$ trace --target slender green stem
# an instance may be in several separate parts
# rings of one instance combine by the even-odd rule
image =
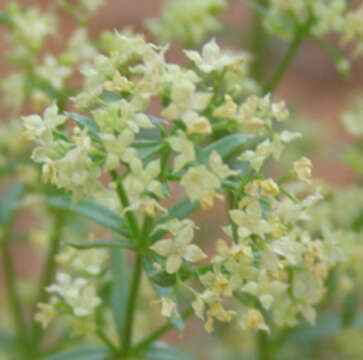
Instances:
[[[125,324],[123,328],[124,330],[122,339],[123,353],[126,354],[129,352],[132,339],[132,334],[134,322],[134,318],[136,307],[137,298],[142,272],[142,255],[138,254],[135,260],[133,273],[130,292],[129,295],[126,308]]]
[[[266,332],[262,331],[258,331],[256,338],[258,349],[258,359],[261,360],[272,360],[273,358],[273,354],[272,349],[269,342],[268,335]]]
[[[98,336],[116,355],[119,351],[116,347],[111,341],[103,332],[101,329],[98,329],[96,332]]]
[[[128,208],[130,205],[126,192],[119,178],[118,174],[116,170],[112,170],[110,173],[113,180],[116,183],[118,196],[120,200],[122,205],[124,208]],[[139,230],[137,222],[135,215],[132,211],[128,210],[127,212],[126,210],[125,216],[135,241],[139,241]]]
[[[136,354],[143,350],[144,349],[153,342],[162,336],[173,328],[173,324],[169,321],[157,329],[138,343],[131,349],[130,353],[132,354]],[[186,309],[181,316],[183,320],[184,320],[191,316],[194,312],[191,306],[190,308]]]
[[[264,68],[264,64],[266,61],[266,57],[268,50],[268,46],[266,32],[263,27],[263,20],[262,15],[256,12],[255,15],[255,22],[253,32],[251,37],[250,48],[254,54],[254,58],[251,70],[253,76],[257,81],[261,80]],[[267,1],[265,0],[258,0],[261,6],[265,6]]]
[[[56,268],[56,264],[55,257],[59,251],[61,238],[61,233],[63,225],[63,218],[62,214],[55,214],[55,219],[54,230],[47,256],[42,277],[39,284],[38,294],[36,300],[34,304],[32,313],[33,319],[33,324],[32,322],[34,349],[42,336],[42,330],[39,324],[34,321],[34,315],[36,311],[36,307],[38,303],[45,302],[47,298],[47,294],[46,289],[51,283],[53,279]]]
[[[231,192],[227,192],[228,199],[228,203],[227,214],[230,220],[232,231],[233,242],[237,244],[238,242],[239,237],[238,234],[238,228],[237,224],[233,221],[229,213],[229,210],[232,210],[237,208],[237,203],[235,195]]]
[[[144,217],[144,222],[141,234],[140,243],[143,245],[147,245],[148,240],[149,236],[148,236],[153,226],[154,220],[150,216],[146,215]]]
[[[11,233],[9,225],[7,230],[6,228],[4,235],[0,238],[0,247],[3,260],[2,262],[3,266],[3,271],[5,279],[7,290],[8,299],[11,309],[12,314],[18,339],[21,341],[19,342],[26,340],[25,321],[22,312],[21,305],[15,284],[15,275],[13,263],[11,258],[11,254],[8,241]]]
[[[272,92],[276,89],[289,67],[297,52],[311,27],[311,19],[305,24],[297,27],[295,32],[295,36],[290,44],[288,49],[274,74],[272,76],[270,80],[269,80],[264,88],[264,95]]]

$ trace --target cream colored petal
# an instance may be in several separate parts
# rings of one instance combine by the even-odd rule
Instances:
[[[172,274],[177,272],[181,266],[182,264],[182,260],[181,256],[177,255],[169,255],[166,262],[166,269],[169,274]]]
[[[247,283],[247,284],[242,287],[242,291],[243,291],[250,294],[257,295],[259,288],[258,284],[256,282],[252,281],[251,281]]]
[[[194,229],[192,225],[191,225],[183,227],[180,231],[179,230],[175,239],[175,241],[176,243],[182,245],[182,244],[186,245],[191,243],[193,239],[194,235]]]
[[[153,250],[157,253],[162,256],[167,256],[171,253],[172,249],[173,241],[170,239],[164,239],[158,241],[150,247]]]
[[[260,301],[263,307],[268,310],[271,306],[273,304],[274,298],[271,294],[262,294],[259,298]]]
[[[207,256],[199,247],[193,244],[191,244],[186,247],[184,255],[184,259],[187,261],[194,263],[194,262],[198,262],[206,258]]]
[[[197,51],[191,50],[184,50],[184,52],[187,58],[192,61],[197,65],[201,63],[202,61],[202,59],[200,55]]]
[[[241,225],[245,223],[246,216],[245,212],[241,210],[236,210],[236,209],[234,210],[230,210],[229,213],[230,216],[233,221],[234,222],[238,225]]]

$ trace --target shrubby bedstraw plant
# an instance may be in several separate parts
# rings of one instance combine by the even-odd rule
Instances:
[[[18,181],[1,203],[1,244],[3,267],[16,335],[0,332],[0,342],[6,335],[5,359],[40,359],[55,360],[143,358],[150,359],[193,359],[192,355],[158,340],[174,327],[183,333],[185,319],[193,316],[203,322],[206,332],[212,333],[219,322],[266,337],[306,321],[312,325],[316,322],[316,309],[329,288],[327,282],[337,265],[344,268],[344,260],[353,253],[345,238],[355,234],[336,235],[345,224],[330,222],[335,204],[341,206],[337,195],[332,204],[322,200],[325,191],[312,181],[312,162],[303,154],[295,159],[287,173],[277,177],[266,175],[266,161],[278,163],[286,147],[303,135],[286,128],[290,115],[287,105],[272,94],[303,39],[311,35],[333,53],[339,70],[348,73],[349,61],[320,37],[332,31],[341,32],[344,43],[363,36],[358,19],[362,9],[349,11],[349,1],[274,1],[248,2],[257,13],[262,37],[264,29],[292,41],[287,53],[266,86],[258,84],[258,72],[250,54],[223,50],[211,34],[222,28],[216,16],[229,2],[220,0],[174,1],[167,2],[160,18],[149,21],[147,26],[161,43],[179,37],[187,48],[184,52],[185,66],[168,62],[165,57],[169,46],[153,44],[131,30],[105,32],[94,42],[89,40],[86,27],[89,15],[98,9],[103,1],[58,1],[56,5],[74,17],[79,26],[71,35],[65,50],[57,55],[48,53],[39,61],[45,38],[56,33],[57,17],[53,8],[44,14],[36,8],[24,8],[10,2],[0,19],[9,29],[9,41],[14,45],[8,56],[19,70],[1,81],[5,90],[4,103],[12,109],[14,121],[4,126],[8,136],[0,137],[2,174]],[[42,221],[25,239],[37,248],[48,246],[43,273],[37,294],[21,305],[9,251],[14,216],[28,206]],[[200,242],[200,229],[191,216],[198,210],[207,212],[220,205],[226,209],[226,219],[220,225],[224,236],[211,240],[213,251]],[[345,125],[356,135],[361,135],[360,115],[356,112],[344,115]],[[156,320],[154,308],[159,309],[166,322],[155,329],[149,324]],[[25,101],[38,109],[37,114],[21,116]],[[72,75],[80,71],[83,80],[76,86],[70,87]],[[109,231],[96,231],[84,218],[90,219]],[[353,150],[346,156],[359,168],[359,156],[352,156]],[[144,326],[137,326],[142,311],[146,312]],[[354,286],[343,270],[345,286]],[[360,55],[361,46],[359,42],[352,56]],[[140,303],[148,304],[146,311],[140,309]],[[95,341],[103,345],[86,346]],[[203,42],[201,49],[193,49]]]

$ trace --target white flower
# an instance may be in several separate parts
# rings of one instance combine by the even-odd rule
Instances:
[[[147,26],[154,36],[156,36],[160,42],[167,42],[176,38],[181,39],[187,46],[195,46],[201,43],[210,33],[214,33],[221,28],[216,16],[227,5],[227,1],[223,0],[172,0],[166,2],[159,17],[148,21]]]
[[[72,71],[70,67],[62,65],[54,56],[48,54],[45,58],[43,64],[42,64],[36,68],[36,72],[44,79],[50,82],[50,83],[55,89],[59,90],[63,89],[66,79],[71,75]]]
[[[182,228],[176,231],[173,239],[163,239],[158,241],[150,247],[150,248],[160,255],[167,257],[166,264],[166,269],[168,273],[176,273],[182,265],[183,258],[184,259],[189,262],[196,263],[207,257],[198,246],[191,244],[194,236],[194,226],[191,222]]]
[[[242,327],[247,329],[250,330],[258,330],[265,331],[269,333],[270,331],[269,327],[265,324],[264,318],[260,311],[256,309],[249,309],[242,320],[241,325]]]
[[[248,161],[251,165],[251,167],[257,171],[261,171],[260,170],[265,161],[269,158],[272,153],[273,149],[273,145],[268,139],[258,145],[256,151],[250,150],[245,151],[241,156],[240,154],[239,160],[244,161]]]
[[[228,211],[234,223],[238,224],[238,233],[241,238],[244,238],[254,233],[264,237],[264,234],[271,231],[271,226],[267,221],[262,218],[262,210],[260,205],[258,201],[253,201],[247,205],[246,210],[238,210],[236,209]]]
[[[197,112],[191,111],[184,113],[181,118],[186,125],[188,134],[203,134],[207,135],[212,133],[212,128],[209,121],[207,117],[203,116],[200,116]]]
[[[212,151],[209,158],[209,163],[210,167],[214,174],[216,174],[219,178],[223,179],[227,178],[231,176],[239,175],[239,171],[231,170],[228,165],[224,163],[222,158],[221,157],[216,151]]]
[[[38,115],[33,115],[21,117],[24,123],[25,132],[25,136],[31,140],[34,140],[40,143],[45,142],[49,142],[52,138],[52,131],[65,122],[68,116],[58,114],[58,106],[54,103],[52,105],[46,108],[43,114],[43,119]]]
[[[236,115],[237,109],[237,104],[235,103],[230,95],[225,95],[225,102],[214,110],[213,112],[213,116],[221,118],[232,119],[234,119]]]
[[[96,307],[100,305],[101,300],[96,294],[96,288],[94,284],[89,280],[81,278],[72,279],[70,275],[63,273],[59,273],[57,276],[57,284],[51,286],[47,288],[47,292],[57,294],[62,297],[67,304],[71,306],[75,315],[81,317],[85,317],[91,315],[94,311]]]
[[[353,109],[350,111],[345,112],[342,117],[342,121],[349,133],[356,136],[363,136],[363,101],[359,99],[354,105]]]
[[[104,4],[104,0],[79,0],[81,6],[88,12],[94,12]]]
[[[266,269],[261,269],[259,273],[257,281],[249,281],[242,287],[242,291],[254,295],[258,297],[262,305],[266,309],[270,309],[274,301],[276,296],[280,296],[281,294],[285,292],[288,286],[285,284],[277,280],[271,280],[267,274]]]
[[[203,209],[210,209],[214,206],[214,202],[215,198],[219,198],[223,197],[215,191],[220,188],[221,185],[218,177],[209,171],[206,166],[202,165],[198,166],[189,168],[182,178],[181,183],[186,190],[188,196],[192,201],[199,200]]]
[[[175,157],[174,164],[174,169],[176,173],[183,168],[187,164],[195,160],[195,151],[193,142],[189,140],[186,135],[183,131],[179,130],[177,136],[167,137],[167,141],[171,147],[174,151],[180,153]]]
[[[294,163],[294,169],[297,175],[298,179],[305,182],[309,184],[313,181],[311,180],[312,170],[312,165],[311,160],[305,157],[302,157],[302,158],[295,162]]]
[[[106,161],[105,165],[108,170],[117,169],[120,163],[122,156],[130,145],[131,145],[134,140],[134,134],[130,129],[125,129],[117,136],[111,133],[102,133],[101,138],[105,147],[107,154]]]
[[[224,53],[222,53],[219,47],[214,38],[203,46],[202,52],[201,56],[197,51],[191,50],[186,50],[184,51],[186,55],[202,72],[209,73],[214,72],[212,71],[220,72],[227,68],[231,68],[239,66],[240,64],[244,62],[244,58],[241,56],[235,56]]]
[[[161,315],[165,317],[169,318],[173,316],[178,319],[179,315],[176,304],[171,298],[167,298],[163,297],[157,302],[160,302],[161,304]]]
[[[37,304],[38,312],[35,314],[34,319],[35,321],[40,323],[44,329],[47,327],[54,318],[56,314],[56,312],[53,304],[39,303]]]

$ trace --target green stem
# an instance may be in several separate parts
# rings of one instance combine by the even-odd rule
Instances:
[[[3,266],[3,271],[5,279],[7,290],[8,299],[11,309],[18,339],[20,343],[26,339],[25,323],[22,312],[21,305],[15,284],[15,274],[8,241],[10,236],[10,230],[8,227],[0,240],[0,248],[3,260],[2,262]]]
[[[136,354],[143,350],[144,349],[149,345],[169,331],[173,328],[173,324],[169,321],[168,322],[157,329],[138,343],[131,349],[130,353],[132,354]],[[183,320],[184,320],[191,316],[194,312],[192,308],[193,307],[191,307],[186,310],[185,310],[181,316]]]
[[[116,347],[111,341],[103,332],[101,329],[98,329],[96,332],[98,336],[105,344],[106,345],[116,354],[118,354],[119,350]]]
[[[237,203],[235,195],[231,192],[229,192],[231,191],[227,192],[228,205],[227,212],[228,217],[230,220],[230,225],[231,223],[233,241],[236,245],[237,244],[239,239],[238,232],[238,228],[237,224],[233,221],[229,214],[229,210],[232,210],[237,208]]]
[[[55,219],[54,230],[47,256],[42,277],[39,284],[38,294],[35,302],[33,308],[32,315],[33,319],[32,328],[34,333],[33,336],[33,345],[35,349],[42,335],[42,330],[41,326],[34,321],[34,315],[36,311],[36,307],[38,303],[42,303],[46,301],[48,295],[46,289],[51,283],[53,279],[56,268],[56,263],[55,259],[60,247],[61,236],[61,232],[63,225],[63,218],[62,214],[55,214]]]
[[[118,196],[120,200],[122,205],[124,208],[128,208],[130,205],[126,192],[119,178],[118,174],[116,170],[112,170],[110,173],[113,180],[116,183]],[[127,212],[126,210],[125,216],[133,236],[135,241],[139,241],[139,230],[137,222],[135,215],[132,211],[128,210]]]
[[[310,29],[312,21],[308,20],[306,24],[302,25],[296,27],[295,34],[294,38],[290,44],[288,49],[279,65],[277,69],[268,82],[264,88],[263,93],[266,94],[273,92],[277,87],[290,65],[302,43],[306,35]]]
[[[132,339],[132,334],[134,322],[134,318],[136,307],[137,296],[140,285],[140,283],[142,272],[142,255],[138,254],[136,256],[133,273],[130,292],[127,303],[126,310],[125,324],[123,328],[124,332],[122,338],[123,353],[126,354],[129,352]]]
[[[261,80],[265,62],[266,62],[266,57],[268,50],[267,38],[266,33],[263,27],[263,21],[262,15],[256,12],[255,15],[255,22],[252,36],[251,37],[250,47],[254,56],[253,65],[252,63],[251,72],[256,81],[260,81]],[[266,7],[266,0],[259,0],[259,5]]]
[[[258,353],[258,359],[261,360],[271,360],[273,359],[273,355],[272,351],[271,346],[269,346],[268,334],[265,333],[267,332],[262,331],[258,331],[256,341],[257,341]]]
[[[144,222],[141,234],[140,243],[143,245],[147,245],[148,241],[149,235],[152,229],[154,221],[151,217],[145,214],[144,217]]]

